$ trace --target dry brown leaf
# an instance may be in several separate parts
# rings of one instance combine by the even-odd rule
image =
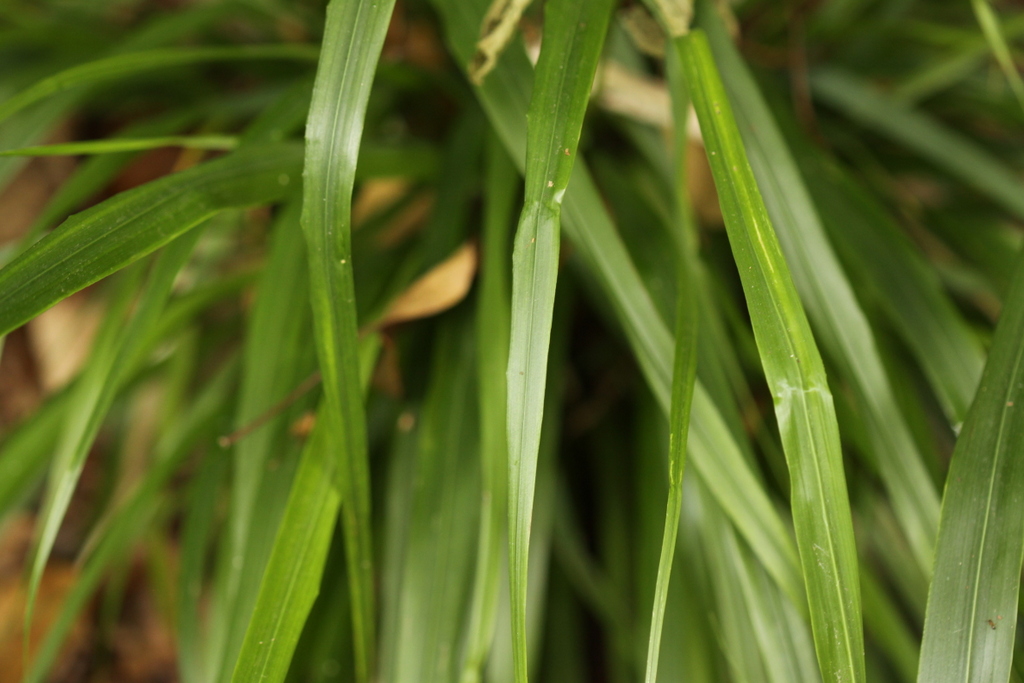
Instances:
[[[304,439],[309,437],[316,423],[316,414],[312,411],[307,411],[293,422],[289,428],[289,433],[293,436]]]
[[[473,243],[466,243],[447,259],[433,268],[413,283],[408,289],[395,300],[374,327],[381,328],[399,323],[432,316],[449,309],[461,301],[467,294],[471,286],[477,267],[477,251]]]
[[[358,228],[368,219],[382,212],[396,203],[408,192],[410,184],[408,180],[403,178],[381,178],[367,180],[361,184],[353,200],[352,215],[352,220],[354,227]]]
[[[103,312],[101,306],[90,299],[86,290],[66,298],[32,320],[28,325],[29,339],[37,365],[42,386],[45,393],[50,394],[61,388],[76,375],[89,355],[93,339],[101,321]]]

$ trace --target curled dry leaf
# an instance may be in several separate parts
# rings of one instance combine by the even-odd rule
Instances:
[[[374,327],[379,328],[435,315],[454,306],[462,300],[468,292],[477,268],[478,257],[476,247],[471,243],[466,243],[456,250],[454,254],[433,268],[413,283],[408,289],[395,300]]]
[[[479,85],[496,64],[501,53],[508,44],[519,21],[530,0],[494,0],[482,22],[480,38],[476,45],[476,50],[467,71],[472,82]]]

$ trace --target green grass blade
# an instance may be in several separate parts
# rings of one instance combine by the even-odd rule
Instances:
[[[414,406],[407,406],[396,422],[389,457],[389,469],[384,486],[386,492],[382,528],[383,548],[381,566],[381,620],[379,678],[382,683],[397,681],[395,674],[398,668],[397,652],[402,619],[403,583],[410,538],[408,533],[413,521],[411,513],[416,470],[417,449],[419,442],[418,414]]]
[[[226,478],[229,462],[218,453],[204,461],[190,488],[181,532],[180,571],[178,582],[177,646],[179,671],[183,683],[200,683],[206,679],[203,655],[206,649],[203,645],[204,627],[200,606],[209,543],[212,534],[220,492]]]
[[[868,569],[861,568],[861,588],[865,625],[873,640],[888,657],[898,671],[903,681],[909,683],[916,679],[920,649],[917,639],[906,625],[905,620],[898,607],[886,593],[878,578]]]
[[[505,376],[508,360],[510,313],[508,252],[512,213],[518,182],[518,175],[500,142],[492,135],[486,149],[486,199],[481,248],[482,252],[476,329],[477,345],[477,372],[479,389],[481,478],[482,482],[480,523],[474,592],[471,603],[467,642],[460,679],[464,683],[478,683],[487,659],[494,633],[502,555],[502,541],[506,530],[507,478],[506,385]]]
[[[358,331],[351,249],[351,202],[358,154],[370,89],[395,0],[371,3],[334,0],[328,6],[321,58],[318,66],[307,124],[302,224],[307,241],[316,344],[325,394],[325,416],[339,442],[330,444],[338,459],[337,475],[341,481],[342,511],[351,598],[357,681],[370,681],[375,655],[376,630],[369,471],[364,408],[360,389],[357,344]]]
[[[60,186],[36,218],[19,246],[23,249],[35,242],[43,233],[96,195],[135,155],[127,153],[95,156],[84,161],[77,166],[74,173]],[[175,112],[164,117],[148,120],[126,127],[122,132],[127,137],[165,136],[179,131],[197,121],[200,115],[196,112]]]
[[[288,503],[261,586],[259,594],[231,680],[235,683],[254,681],[280,682],[284,680],[306,618],[318,593],[323,569],[341,501],[337,485],[336,459],[329,448],[330,439],[325,432],[331,428],[321,407],[318,417],[318,424],[305,449],[292,485]]]
[[[837,168],[828,166],[822,161],[809,159],[803,165],[804,177],[817,205],[832,207],[821,215],[831,239],[846,261],[852,264],[851,271],[860,271],[890,323],[914,354],[928,378],[951,424],[961,424],[975,393],[984,363],[984,356],[979,342],[942,288],[941,282],[922,255],[887,211],[850,177]]]
[[[157,149],[165,147],[177,147],[202,150],[232,150],[238,146],[238,138],[233,136],[217,135],[195,135],[193,136],[171,136],[148,138],[118,138],[89,141],[85,141],[26,147],[0,151],[0,156],[27,156],[31,157],[109,154]]]
[[[507,377],[509,465],[509,552],[515,681],[523,683],[528,679],[526,623],[527,579],[530,531],[547,373],[547,364],[559,260],[561,203],[572,172],[583,120],[613,4],[610,0],[553,0],[545,6],[544,40],[536,70],[536,78],[528,115],[524,206],[516,233],[513,255],[510,346]]]
[[[923,100],[952,85],[973,72],[980,66],[991,50],[987,41],[983,36],[966,42],[955,51],[935,62],[898,84],[892,91],[893,96],[909,104]],[[1024,32],[1024,15],[1019,15],[1001,24],[1001,36],[1006,40],[1018,39]]]
[[[675,141],[676,192],[676,219],[683,234],[678,241],[682,247],[677,267],[679,271],[675,329],[675,348],[669,434],[668,489],[663,537],[654,594],[647,655],[645,683],[656,683],[662,634],[682,508],[683,480],[694,386],[696,380],[698,341],[698,299],[695,289],[696,279],[690,274],[694,269],[696,233],[688,200],[685,155],[688,142],[680,132]],[[677,131],[685,131],[690,102],[677,53],[672,55],[676,62],[668,68],[673,100],[673,114]]]
[[[742,281],[764,370],[772,393],[792,482],[794,520],[820,668],[826,680],[863,681],[865,674],[856,554],[835,412],[823,364],[749,164],[732,111],[703,32],[696,31],[678,42],[720,199],[733,252]]]
[[[290,484],[286,462],[294,458],[294,446],[285,439],[287,423],[306,407],[300,402],[294,409],[285,411],[248,434],[235,445],[231,505],[226,557],[226,575],[216,618],[222,622],[212,632],[223,633],[224,640],[211,646],[212,671],[220,671],[220,681],[229,678],[259,591],[259,584],[287,498],[287,493],[271,494],[276,482],[286,491]],[[299,386],[313,371],[316,363],[307,343],[312,319],[308,306],[294,303],[307,301],[308,292],[308,268],[299,224],[300,202],[292,202],[283,207],[274,224],[269,249],[268,262],[261,277],[243,352],[243,370],[235,429],[242,429],[267,412]],[[271,462],[275,462],[275,477],[264,476]]]
[[[1024,260],[1019,260],[1016,274],[1007,295],[978,392],[956,444],[948,474],[935,560],[934,579],[929,593],[918,680],[923,683],[1007,680],[1010,674],[1015,638],[1021,569],[1024,556],[1024,518],[1020,506],[1020,492],[1024,484],[1024,418],[1020,415],[1024,404],[1024,266]]]
[[[410,504],[399,604],[400,624],[395,638],[393,682],[415,680],[427,683],[446,683],[456,680],[461,664],[456,654],[464,644],[475,557],[479,485],[477,414],[475,408],[475,341],[466,306],[447,314],[439,324],[427,393],[419,421],[418,446],[415,458],[415,483]]]
[[[260,585],[258,597],[230,680],[234,683],[254,681],[281,683],[284,679],[307,617],[318,593],[333,531],[337,522],[339,509],[342,504],[338,457],[331,445],[340,438],[327,434],[337,425],[326,417],[325,403],[321,401],[316,426],[304,450],[289,493],[288,499]],[[371,335],[360,341],[357,353],[359,391],[365,390],[380,347],[378,335]]]
[[[75,66],[40,81],[0,104],[0,124],[16,113],[48,97],[76,88],[103,83],[160,69],[201,63],[259,60],[295,60],[307,62],[316,61],[319,51],[313,46],[295,44],[186,48],[163,48],[110,56]]]
[[[212,443],[213,435],[234,387],[237,374],[237,363],[232,359],[199,391],[192,404],[175,423],[174,427],[163,435],[156,446],[156,464],[148,472],[145,479],[106,528],[101,530],[93,550],[85,560],[78,581],[63,602],[60,615],[51,627],[39,649],[25,679],[25,683],[39,683],[45,679],[58,654],[62,644],[74,625],[76,616],[84,608],[112,564],[130,550],[132,542],[142,534],[161,500],[161,489],[182,464],[183,459],[200,443]]]
[[[975,143],[947,127],[923,112],[915,110],[888,98],[853,75],[837,69],[823,68],[812,73],[811,83],[816,96],[861,124],[915,151],[950,174],[991,199],[1018,218],[1024,218],[1024,195],[1018,175],[999,160]]]
[[[23,109],[4,122],[0,129],[0,147],[22,146],[41,141],[78,101],[78,94],[72,90],[50,98],[36,106]],[[153,49],[177,40],[188,33],[200,29],[224,13],[222,7],[215,10],[202,8],[158,17],[111,48],[111,54]],[[0,186],[5,184],[24,161],[16,158],[0,159]]]
[[[795,285],[823,349],[852,387],[863,410],[870,446],[902,526],[916,554],[919,565],[927,571],[930,566],[938,524],[939,498],[903,418],[882,362],[873,333],[827,237],[825,230],[791,153],[769,109],[713,11],[703,13],[723,75],[749,158]]]
[[[131,361],[156,323],[170,294],[174,280],[193,250],[201,231],[195,231],[172,242],[155,261],[149,278],[140,295],[131,319],[125,325],[123,320],[132,301],[132,286],[123,289],[106,322],[104,332],[98,339],[89,364],[75,390],[75,396],[68,410],[67,421],[55,457],[38,525],[38,542],[33,551],[26,612],[26,630],[31,621],[35,596],[59,529],[84,466],[86,458],[117,391],[124,384],[126,371],[132,365]],[[125,284],[132,285],[135,278],[128,277]]]
[[[67,296],[95,282],[160,247],[221,210],[277,201],[290,190],[289,183],[300,178],[301,146],[280,144],[276,145],[245,147],[225,157],[149,183],[111,198],[70,218],[59,228],[35,244],[0,271],[0,334],[6,334]]]
[[[1011,90],[1022,110],[1024,110],[1024,84],[1008,45],[998,16],[987,0],[971,0],[972,8],[990,48],[1006,78]]]
[[[555,379],[565,377],[568,359],[570,327],[574,298],[570,280],[562,279],[556,297],[548,369],[548,390],[545,395],[544,418],[538,460],[537,480],[530,540],[530,560],[528,570],[529,590],[526,609],[528,643],[528,656],[532,673],[539,669],[539,654],[544,643],[545,620],[555,521],[556,496],[557,456],[561,439],[561,418],[564,408],[564,383]],[[500,597],[495,637],[485,677],[490,681],[511,681],[514,677],[514,664],[511,611],[511,591],[503,590]],[[506,555],[502,566],[503,583],[507,582],[508,564]]]
[[[582,160],[576,164],[564,201],[564,225],[567,236],[609,299],[640,366],[662,410],[668,415],[671,392],[673,347],[671,337],[610,218]],[[695,383],[689,446],[691,463],[773,577],[799,608],[806,605],[795,545],[790,532],[741,453],[701,381]],[[520,169],[525,167],[526,130],[525,117],[530,96],[532,69],[524,52],[509,48],[477,92],[496,130]],[[468,63],[485,8],[483,2],[437,0],[459,63]]]

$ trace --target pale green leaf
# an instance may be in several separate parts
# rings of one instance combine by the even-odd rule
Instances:
[[[572,172],[584,116],[612,8],[611,0],[553,0],[545,6],[544,42],[536,70],[537,75],[528,115],[524,206],[519,220],[513,252],[511,322],[507,386],[509,462],[509,552],[515,681],[523,683],[528,679],[526,624],[527,582],[530,530],[547,375],[547,365],[559,261],[561,205]]]
[[[835,411],[822,360],[753,175],[729,101],[703,32],[697,31],[677,40],[715,181],[768,384],[771,389],[791,478],[793,515],[819,663],[825,680],[863,681],[865,675],[857,561]]]

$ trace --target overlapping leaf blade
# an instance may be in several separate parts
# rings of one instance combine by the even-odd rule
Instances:
[[[299,446],[286,437],[286,422],[295,412],[286,411],[249,432],[235,446],[230,519],[223,563],[226,578],[220,583],[208,647],[211,670],[220,672],[220,681],[229,679],[259,592],[260,582],[288,496]],[[299,222],[300,204],[294,201],[283,207],[275,222],[268,261],[257,289],[257,298],[246,339],[236,427],[243,430],[292,393],[314,371],[314,353],[307,343],[312,316],[305,302],[308,291],[308,270]],[[270,466],[274,467],[274,476],[264,476]],[[298,409],[308,408],[300,402]]]
[[[862,406],[869,442],[902,527],[914,550],[919,564],[927,571],[930,565],[937,530],[939,499],[899,409],[882,363],[872,331],[826,235],[817,210],[804,184],[792,155],[754,83],[713,11],[701,13],[729,92],[751,164],[795,284],[821,344],[842,375],[849,382]]]
[[[75,394],[67,410],[66,421],[52,466],[38,528],[38,541],[32,556],[25,621],[27,627],[31,625],[35,598],[61,523],[66,513],[89,452],[117,392],[123,385],[134,358],[159,319],[170,293],[175,278],[192,252],[200,231],[178,237],[158,257],[135,305],[135,312],[126,320],[133,298],[138,269],[123,280],[117,303],[108,315],[103,332],[98,338],[89,364],[75,390]]]
[[[284,681],[308,614],[319,591],[331,539],[342,503],[337,454],[329,446],[339,438],[326,434],[336,426],[325,414],[325,403],[322,399],[313,433],[306,445],[288,495],[288,499],[261,581],[259,591],[230,680],[234,683],[242,683],[255,680],[276,683]],[[357,351],[360,393],[366,387],[379,351],[379,336],[373,335],[364,338]]]
[[[794,520],[820,668],[826,680],[863,681],[865,676],[857,562],[835,411],[821,358],[756,183],[726,94],[703,32],[696,31],[677,41],[700,124],[734,255],[741,278],[764,370],[772,393],[791,478]]]
[[[156,446],[156,462],[144,479],[116,515],[111,517],[109,525],[99,531],[92,551],[84,561],[78,581],[64,600],[61,611],[40,646],[25,679],[26,683],[38,683],[46,679],[68,634],[74,627],[76,618],[87,603],[113,563],[130,551],[132,542],[142,534],[162,500],[160,490],[178,469],[197,443],[209,443],[236,378],[237,363],[230,359],[197,394],[192,405],[181,414],[173,429],[164,434]]]
[[[661,408],[668,414],[672,373],[672,339],[609,217],[583,162],[577,163],[564,200],[566,234],[587,266],[595,274],[618,317],[639,364]],[[740,452],[707,392],[699,381],[695,384],[690,435],[690,461],[767,569],[797,606],[805,603],[796,550],[789,531]],[[495,128],[519,168],[525,167],[526,128],[524,122],[531,89],[531,68],[524,51],[509,48],[477,92]],[[471,57],[476,34],[484,12],[483,3],[437,0],[454,50],[463,64]]]
[[[469,329],[466,307],[448,313],[441,325],[419,429],[407,533],[398,609],[401,614],[393,656],[393,682],[419,680],[428,683],[446,683],[457,680],[462,663],[456,655],[465,644],[469,600],[471,596],[478,503],[476,493],[479,488],[478,451],[478,417],[474,406],[475,374],[474,338]]]
[[[293,482],[287,505],[254,609],[231,680],[236,683],[247,681],[283,681],[307,616],[319,591],[320,582],[341,500],[337,484],[336,459],[328,446],[330,440],[325,433],[331,427],[322,408],[319,412],[318,426],[307,444]]]
[[[0,271],[0,334],[6,334],[62,299],[164,245],[221,210],[275,202],[292,190],[288,184],[299,179],[302,149],[297,144],[281,144],[243,148],[223,158],[168,176],[115,196],[70,218],[59,228],[35,244]]]

